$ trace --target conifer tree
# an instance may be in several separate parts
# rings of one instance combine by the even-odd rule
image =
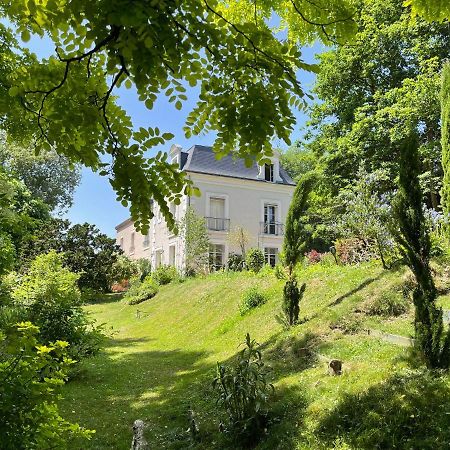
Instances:
[[[306,209],[308,197],[314,183],[314,175],[311,173],[301,179],[296,188],[290,206],[286,221],[284,244],[284,257],[288,272],[288,279],[285,284],[283,294],[283,310],[288,324],[293,325],[297,323],[299,314],[299,305],[306,287],[304,282],[299,289],[294,269],[296,264],[301,260],[306,247],[304,224],[301,219]]]
[[[415,276],[417,284],[413,294],[413,299],[415,307],[415,329],[416,341],[428,368],[443,368],[448,367],[450,360],[450,327],[446,333],[444,327],[442,309],[436,306],[437,293],[430,267],[430,254],[431,244],[425,221],[422,204],[423,196],[419,182],[420,167],[417,137],[410,137],[403,142],[400,149],[400,170],[398,183],[399,187],[397,196],[394,203],[394,212],[397,222],[398,228],[395,233],[407,263]]]
[[[444,173],[442,190],[441,194],[443,199],[441,200],[444,212],[447,216],[450,215],[450,63],[446,63],[443,69],[442,74],[441,97],[441,135],[442,157],[442,165]]]

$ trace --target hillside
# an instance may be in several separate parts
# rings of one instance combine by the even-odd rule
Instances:
[[[216,364],[234,357],[247,332],[262,345],[263,357],[272,368],[271,378],[275,385],[273,424],[257,448],[263,449],[358,448],[447,448],[450,438],[450,378],[432,378],[419,368],[411,350],[367,335],[366,329],[370,328],[408,336],[412,333],[412,309],[398,317],[368,316],[365,305],[377,299],[400,295],[407,288],[409,275],[404,268],[385,272],[377,265],[370,264],[357,267],[345,267],[314,265],[301,270],[300,279],[308,284],[301,308],[302,324],[285,331],[274,316],[279,313],[283,282],[268,271],[255,277],[246,273],[220,273],[163,287],[154,299],[131,307],[111,296],[87,307],[98,321],[106,323],[113,336],[108,342],[105,352],[83,363],[79,375],[65,386],[61,406],[65,417],[97,431],[90,443],[73,443],[71,448],[96,449],[129,449],[131,440],[131,423],[139,417],[148,424],[146,435],[152,449],[186,449],[190,444],[187,431],[189,406],[196,412],[202,438],[197,448],[226,448],[230,446],[218,430],[220,414],[215,403],[216,395],[211,386]],[[239,313],[240,299],[244,289],[256,285],[269,293],[269,301],[242,318]],[[344,363],[342,376],[334,377],[327,374],[325,358],[339,358]],[[450,310],[450,295],[439,299]],[[443,276],[439,282],[444,293],[446,288]]]

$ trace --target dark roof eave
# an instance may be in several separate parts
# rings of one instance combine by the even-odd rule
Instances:
[[[133,222],[132,217],[128,218],[119,224],[115,227],[116,231],[117,231],[122,228],[123,228],[127,225],[132,224]]]
[[[279,182],[275,183],[269,182],[265,180],[253,178],[242,177],[230,175],[212,173],[192,170],[191,169],[183,170],[188,173],[188,172],[195,173],[212,176],[216,176],[229,178],[238,179],[249,181],[261,182],[265,183],[278,185],[291,186],[295,187],[296,185],[295,183]]]

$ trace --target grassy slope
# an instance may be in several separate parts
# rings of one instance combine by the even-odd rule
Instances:
[[[400,280],[406,276],[405,271],[387,272],[374,265],[355,267],[324,267],[317,265],[305,269],[300,277],[308,284],[300,314],[309,320],[285,332],[274,317],[279,311],[283,283],[270,274],[256,277],[245,274],[218,274],[164,287],[155,298],[138,306],[129,306],[120,301],[106,301],[88,307],[96,319],[109,325],[115,333],[104,353],[83,363],[81,375],[65,387],[62,411],[66,417],[98,431],[90,443],[73,443],[71,448],[96,449],[128,449],[131,441],[130,425],[137,418],[144,419],[148,425],[146,435],[152,448],[187,448],[187,410],[191,406],[196,412],[203,439],[198,448],[229,448],[217,430],[220,417],[211,385],[216,363],[233,358],[247,331],[263,346],[263,355],[273,369],[271,376],[275,384],[275,415],[280,421],[271,427],[269,435],[258,445],[260,449],[321,448],[365,448],[358,439],[363,430],[354,435],[355,426],[351,420],[358,422],[358,415],[378,410],[376,405],[384,404],[376,417],[377,424],[410,403],[417,386],[434,392],[443,388],[437,401],[444,419],[449,418],[448,402],[441,404],[447,397],[448,379],[436,386],[422,374],[418,382],[408,374],[408,351],[360,333],[349,335],[331,329],[330,325],[348,315],[362,303],[388,289],[398,289]],[[268,292],[270,301],[242,318],[238,311],[242,291],[255,284]],[[413,332],[410,314],[393,320],[364,317],[366,326],[406,335]],[[311,355],[310,350],[344,361],[344,374],[340,377],[329,377],[326,372],[326,366]],[[404,395],[398,399],[388,393],[396,381],[394,372],[402,373]],[[435,439],[430,448],[440,448],[441,441],[450,438],[448,434]],[[429,424],[428,409],[414,413]],[[405,435],[409,425],[401,425],[400,441],[407,442]],[[386,436],[374,436],[375,442],[381,442]],[[450,306],[450,297],[442,299],[445,306]],[[357,410],[367,403],[368,411]],[[426,441],[416,448],[428,448]],[[141,318],[136,318],[136,310],[140,310]],[[420,432],[427,435],[431,430],[425,429]]]

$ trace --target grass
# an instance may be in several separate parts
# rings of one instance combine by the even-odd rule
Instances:
[[[410,350],[367,336],[364,328],[375,328],[407,336],[412,334],[412,311],[397,318],[382,318],[358,313],[361,331],[355,334],[345,334],[332,326],[362,308],[364,303],[388,290],[400,289],[407,274],[405,269],[385,272],[375,264],[356,267],[308,266],[298,276],[308,284],[301,308],[302,324],[287,330],[282,329],[274,316],[280,312],[283,283],[268,272],[255,276],[244,273],[220,273],[162,287],[155,298],[135,306],[126,305],[119,297],[106,297],[86,307],[98,321],[106,323],[113,334],[104,352],[82,363],[80,375],[65,386],[61,403],[63,416],[97,432],[90,442],[71,442],[72,449],[129,449],[131,441],[131,425],[137,417],[147,422],[146,436],[151,448],[184,449],[192,446],[187,432],[189,407],[195,411],[202,441],[192,447],[201,449],[234,448],[218,430],[222,415],[215,403],[216,395],[211,386],[217,361],[228,361],[234,357],[247,332],[261,344],[264,358],[272,368],[270,376],[276,387],[273,403],[273,423],[258,445],[259,449],[396,448],[448,448],[450,437],[449,377],[431,377],[421,369],[413,369]],[[242,293],[254,285],[267,294],[268,302],[241,316],[239,310]],[[332,377],[327,374],[326,365],[316,354],[341,359],[344,363],[342,376]],[[445,306],[449,299],[444,295],[440,300]]]

